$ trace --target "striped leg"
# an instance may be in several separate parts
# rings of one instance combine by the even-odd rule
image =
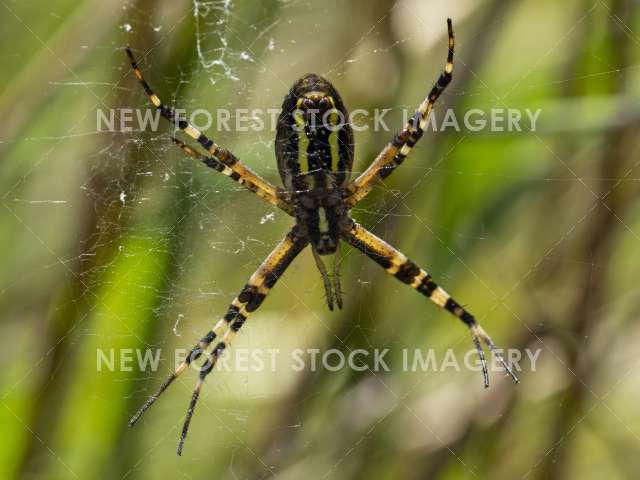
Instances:
[[[421,138],[429,116],[435,103],[452,79],[454,46],[454,36],[451,19],[447,19],[448,31],[448,52],[447,61],[444,69],[428,95],[422,102],[412,118],[405,126],[403,130],[397,134],[393,138],[365,171],[347,186],[347,203],[353,206],[368,194],[373,188],[377,180],[386,178],[401,164],[414,146]]]
[[[518,380],[515,374],[507,364],[489,336],[480,325],[476,322],[475,318],[458,303],[443,289],[434,282],[429,274],[415,264],[399,251],[355,222],[351,229],[343,233],[344,240],[368,256],[403,283],[407,284],[428,298],[438,306],[445,309],[463,321],[469,328],[482,365],[485,387],[489,387],[489,378],[484,354],[481,344],[481,339],[498,359],[504,368],[517,384]]]
[[[250,178],[241,176],[212,156],[205,156],[196,151],[177,138],[172,138],[173,142],[188,155],[199,160],[207,166],[222,173],[270,203],[292,216],[295,216],[295,207],[288,201],[287,194],[283,189],[277,189],[277,195],[273,196],[267,191],[261,189],[253,183]]]
[[[207,358],[199,373],[199,377],[195,387],[185,421],[177,453],[181,454],[182,448],[199,394],[205,379],[215,365],[219,357],[246,320],[250,313],[258,309],[271,289],[297,255],[309,244],[307,239],[297,237],[290,231],[254,273],[240,293],[231,303],[227,312],[215,325],[192,349],[188,356],[168,377],[159,388],[131,418],[129,425],[133,426],[146,411],[178,376],[186,370],[191,363],[206,354]],[[213,343],[216,338],[221,338],[211,351],[207,353],[207,348]]]
[[[144,89],[147,95],[160,114],[189,136],[198,142],[217,162],[230,169],[232,173],[228,175],[236,180],[243,179],[241,183],[261,197],[275,204],[282,191],[263,178],[246,166],[229,151],[219,146],[187,121],[176,114],[174,109],[163,104],[159,97],[154,92],[142,75],[131,49],[127,46],[126,51],[131,63],[134,74]]]

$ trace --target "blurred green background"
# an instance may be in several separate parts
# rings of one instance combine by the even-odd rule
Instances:
[[[493,478],[637,478],[640,460],[638,283],[640,263],[640,103],[640,19],[637,0],[460,1],[190,1],[4,0],[0,2],[0,90],[2,177],[0,323],[0,479],[143,478]],[[303,252],[237,338],[232,349],[388,349],[389,372],[293,371],[285,359],[275,372],[216,371],[207,381],[182,458],[174,451],[196,374],[185,373],[133,430],[126,421],[174,366],[173,350],[190,347],[224,311],[246,280],[292,224],[290,219],[217,173],[185,157],[170,141],[171,128],[163,122],[159,131],[98,132],[95,111],[113,108],[146,108],[149,103],[130,72],[122,47],[131,43],[151,84],[166,102],[188,109],[278,108],[292,81],[308,71],[324,74],[336,85],[349,109],[392,109],[385,118],[392,132],[357,132],[355,171],[362,171],[402,123],[402,109],[414,110],[444,65],[446,16],[453,17],[458,49],[453,82],[435,109],[437,119],[452,107],[460,120],[469,109],[541,109],[535,132],[429,131],[404,165],[353,211],[356,219],[409,255],[474,312],[500,346],[540,352],[535,371],[525,367],[516,387],[500,372],[492,372],[492,388],[484,390],[478,371],[402,371],[402,350],[433,349],[441,359],[450,347],[461,356],[472,347],[465,327],[350,248],[342,250],[346,309],[331,314],[324,304],[322,285],[309,251]],[[210,133],[266,178],[279,184],[273,151],[274,131],[216,131]],[[162,349],[159,371],[97,368],[99,352]]]

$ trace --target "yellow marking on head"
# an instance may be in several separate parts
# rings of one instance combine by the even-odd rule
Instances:
[[[340,159],[339,138],[339,128],[331,128],[330,131],[328,141],[329,141],[331,156],[331,167],[332,171],[337,172],[338,170],[338,164]],[[333,126],[337,126],[339,121],[339,117],[335,108],[329,117],[329,121]]]
[[[184,130],[185,133],[191,137],[196,140],[200,137],[201,133],[194,127],[189,124],[188,124]]]
[[[305,132],[305,122],[302,113],[299,108],[294,113],[294,117],[296,125],[296,129],[298,136],[298,161],[300,168],[300,173],[307,173],[309,170],[309,165],[307,151],[309,143],[308,138]],[[302,99],[298,99],[298,108],[302,100]]]
[[[449,74],[451,74],[453,70],[453,63],[447,63],[445,67],[445,72]]]
[[[404,144],[400,150],[400,153],[405,156],[409,154],[412,148],[405,144],[405,146]]]
[[[151,93],[150,98],[152,102],[156,107],[160,107],[162,104],[161,100],[159,98],[156,94],[152,94]]]

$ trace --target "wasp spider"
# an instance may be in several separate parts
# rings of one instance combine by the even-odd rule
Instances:
[[[329,309],[342,308],[342,296],[336,263],[332,277],[328,275],[321,256],[337,253],[341,239],[361,251],[391,274],[458,318],[469,328],[482,365],[485,388],[489,385],[488,372],[481,341],[487,345],[514,381],[518,381],[489,336],[469,313],[443,289],[435,283],[431,276],[402,253],[354,221],[349,211],[372,190],[377,180],[386,178],[401,164],[421,137],[434,104],[452,79],[454,44],[452,21],[448,19],[448,56],[443,72],[410,121],[391,140],[367,169],[354,180],[349,181],[354,155],[353,133],[350,124],[340,120],[348,118],[347,111],[339,94],[329,81],[315,74],[308,74],[296,81],[285,98],[277,125],[275,149],[279,172],[284,184],[284,189],[274,186],[245,165],[229,151],[218,145],[163,103],[146,82],[129,47],[127,51],[135,75],[153,104],[162,115],[199,144],[207,153],[200,153],[176,138],[172,139],[185,153],[227,176],[293,217],[296,223],[250,278],[239,294],[231,303],[225,315],[198,342],[184,361],[170,375],[130,420],[131,427],[178,376],[196,359],[205,356],[186,415],[177,452],[181,453],[196,404],[205,379],[251,313],[258,309],[273,286],[298,254],[309,245],[323,280]]]

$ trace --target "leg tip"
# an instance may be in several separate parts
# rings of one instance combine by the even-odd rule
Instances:
[[[138,412],[128,420],[128,427],[131,428],[135,426],[137,422],[140,418],[142,413]]]

